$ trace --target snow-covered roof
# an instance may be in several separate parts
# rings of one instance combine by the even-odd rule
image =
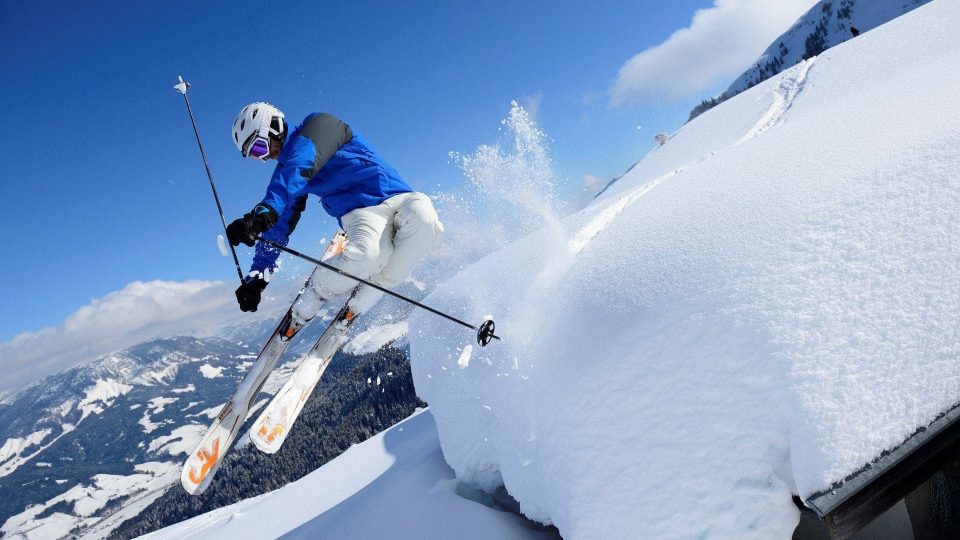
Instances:
[[[494,314],[503,341],[474,351],[465,362],[460,353],[471,337],[425,313],[412,315],[409,336],[417,392],[432,406],[445,456],[460,479],[489,490],[503,483],[525,513],[571,537],[789,537],[799,517],[791,495],[809,500],[897,447],[960,401],[960,338],[960,101],[956,100],[959,4],[934,1],[772,78],[688,123],[586,208],[477,262],[437,289],[425,302],[475,321]]]

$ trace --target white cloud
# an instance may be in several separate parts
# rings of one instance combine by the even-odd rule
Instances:
[[[591,174],[585,174],[581,180],[581,189],[577,195],[577,206],[582,208],[591,202],[604,187],[609,183],[611,179]]]
[[[594,194],[607,184],[610,180],[599,176],[587,174],[582,177],[582,185],[584,189]]]
[[[195,281],[177,282],[161,281],[137,282],[129,284],[123,289],[94,300],[74,312],[60,325],[18,335],[6,343],[0,343],[0,358],[4,367],[4,376],[0,381],[0,397],[43,377],[92,360],[101,355],[155,338],[184,334],[196,335],[205,326],[218,325],[240,314],[235,302],[232,285],[223,282]]]
[[[689,26],[676,31],[663,43],[639,53],[625,63],[620,69],[615,83],[608,91],[611,105],[645,102],[653,98],[673,101],[691,97],[727,80],[730,82],[749,67],[775,39],[789,28],[798,18],[815,4],[817,0],[715,0],[714,6],[696,11]]]

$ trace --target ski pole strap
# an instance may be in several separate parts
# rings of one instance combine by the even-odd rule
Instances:
[[[477,332],[477,342],[482,346],[487,345],[492,339],[501,340],[499,336],[495,336],[495,323],[491,320],[487,320],[478,327],[395,292],[389,290],[362,278],[355,276],[336,267],[271,240],[258,236],[257,240],[274,248],[315,264],[323,268],[344,276],[425,310],[447,319]]]

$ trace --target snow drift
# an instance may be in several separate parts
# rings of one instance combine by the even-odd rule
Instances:
[[[960,109],[955,93],[960,41],[951,24],[960,18],[960,4],[934,2],[790,69],[697,118],[646,157],[591,205],[476,262],[433,292],[425,302],[477,321],[493,313],[504,341],[461,356],[472,335],[426,313],[411,316],[409,337],[416,387],[436,419],[445,458],[461,480],[490,491],[503,484],[529,518],[556,525],[565,538],[646,537],[789,538],[799,518],[790,495],[806,496],[838,482],[905,438],[960,399],[957,319],[960,301]]]

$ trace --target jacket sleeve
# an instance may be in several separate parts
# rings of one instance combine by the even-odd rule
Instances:
[[[303,194],[308,183],[326,164],[341,147],[353,137],[351,128],[333,115],[324,113],[308,116],[294,140],[290,142],[289,150],[285,147],[280,157],[280,162],[275,170],[262,203],[267,205],[280,215],[299,197]]]
[[[282,245],[286,246],[292,233],[300,220],[301,214],[306,209],[307,195],[304,194],[298,198],[290,209],[289,217],[285,215],[272,227],[261,235],[265,238]],[[275,272],[277,268],[276,261],[280,254],[279,250],[262,242],[257,242],[253,261],[249,274],[262,275]]]

